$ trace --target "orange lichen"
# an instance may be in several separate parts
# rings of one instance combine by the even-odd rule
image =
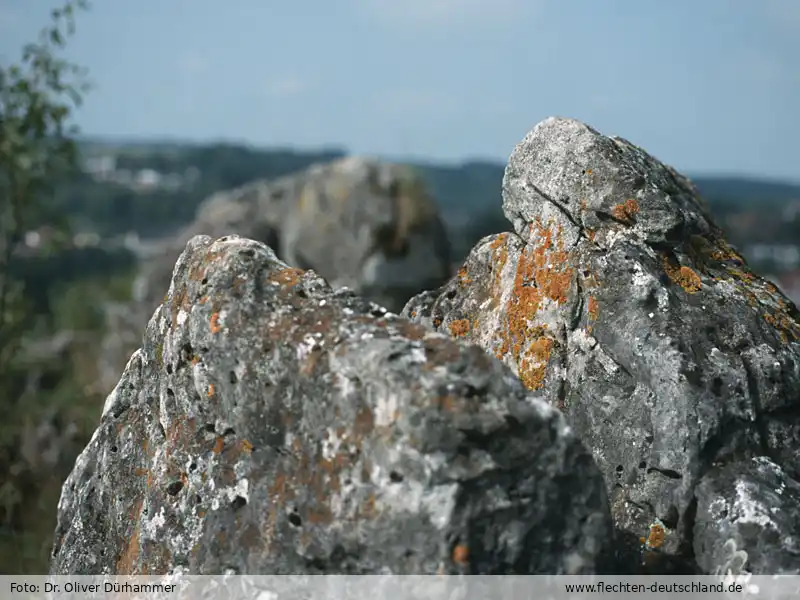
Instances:
[[[221,331],[221,327],[218,322],[219,320],[219,314],[220,313],[216,312],[212,314],[210,321],[210,329],[212,333],[217,333]]]
[[[289,267],[289,268],[282,269],[272,274],[268,278],[270,282],[275,282],[285,286],[291,288],[297,285],[304,272],[303,270]]]
[[[215,387],[213,383],[208,385],[207,396],[210,397],[211,397],[214,395],[215,391]]]
[[[744,264],[744,260],[724,239],[716,239],[714,242],[715,249],[711,254],[712,258],[721,262],[728,261],[732,261],[740,264]]]
[[[650,549],[660,548],[664,544],[666,535],[666,530],[663,524],[658,520],[650,525],[649,532],[645,543],[647,548]]]
[[[587,310],[589,319],[596,320],[598,313],[599,307],[597,299],[593,296],[590,296],[588,300],[588,305]]]
[[[220,454],[222,451],[224,447],[224,441],[222,437],[218,436],[215,440],[215,442],[212,451],[215,454]]]
[[[784,311],[773,314],[767,313],[764,316],[765,321],[774,327],[777,331],[782,342],[788,343],[790,335],[794,341],[800,340],[800,325]]]
[[[639,205],[635,199],[629,199],[624,202],[613,207],[612,210],[612,215],[618,220],[627,223],[632,222],[635,216],[640,210]]]
[[[553,339],[545,336],[541,336],[532,341],[527,351],[523,354],[519,363],[519,376],[524,385],[529,389],[534,390],[539,389],[543,386],[546,374],[546,370],[554,343]]]
[[[543,385],[546,369],[554,343],[543,326],[534,324],[535,318],[543,303],[548,300],[558,304],[566,302],[574,275],[574,269],[570,265],[569,253],[564,250],[560,227],[554,233],[552,227],[544,227],[538,222],[531,225],[531,237],[536,241],[534,245],[523,250],[518,260],[513,292],[506,306],[505,321],[496,355],[501,360],[509,354],[517,364],[519,377],[529,389],[538,389]]]
[[[123,550],[116,564],[116,573],[123,575],[128,575],[133,574],[140,555],[140,522],[143,500],[141,499],[135,503],[130,512],[129,517],[129,522],[134,524],[132,534],[125,540]]]
[[[442,324],[442,320],[439,318],[435,318],[433,321],[433,326],[438,329],[441,325]]]
[[[493,275],[493,287],[496,294],[500,281],[500,276],[504,268],[507,261],[508,255],[507,243],[509,235],[504,233],[499,235],[491,242],[489,246],[492,251],[492,259],[491,263]]]
[[[462,337],[467,335],[470,331],[471,324],[469,319],[462,319],[451,322],[449,326],[450,332],[453,337]]]
[[[668,277],[673,283],[678,285],[688,293],[695,293],[700,290],[702,286],[700,277],[691,268],[684,266],[675,266],[671,264],[668,257],[664,256],[662,260],[662,265],[664,270]]]
[[[471,278],[470,278],[467,270],[465,266],[463,266],[457,271],[457,276],[461,285],[466,285],[473,282]]]
[[[457,544],[453,549],[452,554],[452,558],[453,562],[459,565],[463,565],[467,564],[469,557],[469,548],[464,544]]]
[[[456,408],[458,404],[459,398],[449,394],[448,395],[438,396],[434,401],[440,410],[447,412],[453,412]]]

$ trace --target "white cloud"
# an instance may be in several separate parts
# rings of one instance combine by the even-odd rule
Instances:
[[[265,94],[272,97],[280,97],[297,96],[309,90],[311,86],[309,82],[297,76],[289,76],[268,82],[264,89]]]
[[[532,5],[536,4],[537,0],[359,0],[362,6],[376,16],[394,23],[400,21],[405,24],[432,25],[472,22],[483,23],[513,18]]]

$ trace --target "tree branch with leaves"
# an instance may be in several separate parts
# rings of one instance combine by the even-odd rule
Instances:
[[[46,195],[61,176],[76,166],[77,155],[75,140],[76,128],[70,125],[70,118],[74,109],[80,106],[83,97],[89,88],[85,70],[60,57],[68,38],[74,34],[76,12],[88,8],[87,0],[70,0],[51,12],[51,23],[41,31],[38,41],[25,45],[18,64],[0,65],[0,374],[14,354],[26,324],[22,286],[13,277],[12,262],[28,228],[35,220]]]

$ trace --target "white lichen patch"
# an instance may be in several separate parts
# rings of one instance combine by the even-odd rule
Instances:
[[[299,344],[296,349],[296,356],[298,361],[304,361],[312,351],[320,346],[319,340],[314,336],[308,333]]]
[[[452,513],[455,508],[458,489],[458,484],[449,484],[435,487],[431,490],[422,494],[420,498],[421,507],[430,515],[431,522],[437,529],[441,530],[445,528],[450,521]]]
[[[755,497],[753,486],[743,481],[737,481],[735,488],[736,496],[733,504],[734,514],[733,518],[739,523],[750,523],[758,525],[765,528],[778,529],[778,527],[771,517],[767,508]]]
[[[375,425],[379,427],[383,426],[387,426],[393,423],[395,419],[395,415],[399,409],[400,405],[400,401],[398,395],[386,389],[383,393],[378,395],[374,412]]]
[[[186,322],[188,319],[189,315],[190,314],[182,309],[180,309],[177,315],[176,321],[179,326],[183,326]]]
[[[322,444],[322,454],[324,459],[329,461],[333,459],[339,451],[342,441],[336,433],[335,428],[328,428],[326,431],[327,434]]]
[[[158,536],[158,530],[162,528],[166,523],[166,516],[164,507],[162,506],[157,514],[150,519],[142,522],[142,529],[145,538],[155,540]]]
[[[632,283],[634,287],[641,288],[645,288],[649,289],[657,280],[649,273],[645,271],[639,263],[634,263],[633,266]]]

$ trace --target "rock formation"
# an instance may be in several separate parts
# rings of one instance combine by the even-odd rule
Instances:
[[[561,415],[523,386],[507,367],[478,348],[410,323],[347,291],[333,289],[314,272],[288,267],[265,244],[231,235],[218,240],[199,235],[191,240],[175,266],[168,294],[148,323],[142,348],[133,354],[116,388],[107,399],[99,427],[62,489],[51,569],[52,574],[161,574],[180,568],[189,573],[472,573],[589,573],[608,568],[612,524],[602,476]]]
[[[480,346],[512,368],[528,389],[541,393],[552,406],[564,412],[604,474],[618,534],[629,543],[631,565],[643,545],[646,562],[657,571],[698,568],[707,573],[743,570],[755,573],[800,572],[800,330],[797,308],[770,283],[753,273],[723,237],[691,182],[626,140],[607,137],[573,119],[551,118],[539,124],[513,151],[503,181],[503,209],[514,230],[485,238],[473,249],[456,276],[441,289],[421,294],[410,301],[402,313],[418,323]]]
[[[436,206],[419,177],[405,166],[350,156],[327,164],[315,165],[299,173],[268,181],[257,181],[240,188],[214,194],[199,207],[196,221],[168,241],[169,250],[144,266],[145,295],[155,308],[169,283],[175,260],[193,235],[208,235],[213,238],[234,234],[264,242],[273,249],[280,259],[297,268],[314,270],[335,288],[347,287],[363,297],[397,312],[416,293],[442,285],[450,275],[450,246]]]
[[[282,260],[297,268],[312,268],[335,288],[345,287],[396,312],[416,293],[442,285],[451,273],[450,245],[436,206],[419,177],[405,166],[354,157],[349,157],[269,181],[256,181],[240,188],[215,193],[199,207],[195,221],[182,230],[162,241],[143,258],[132,305],[108,306],[108,331],[98,363],[106,393],[112,389],[132,352],[138,347],[142,331],[156,306],[160,303],[169,284],[175,262],[190,238],[201,233],[216,238],[231,234],[262,241],[271,247]]]

